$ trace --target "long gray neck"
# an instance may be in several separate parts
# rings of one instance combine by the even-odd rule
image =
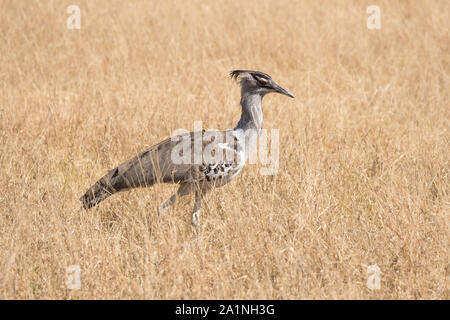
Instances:
[[[262,95],[255,93],[244,92],[242,89],[241,105],[242,109],[241,117],[236,127],[234,128],[235,130],[240,129],[246,131],[250,129],[256,130],[259,136],[261,131],[263,123],[262,100]]]

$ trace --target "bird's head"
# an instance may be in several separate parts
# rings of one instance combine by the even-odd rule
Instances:
[[[294,98],[294,95],[288,91],[284,89],[274,82],[270,76],[262,72],[257,71],[243,70],[235,70],[230,73],[231,79],[240,79],[240,82],[243,92],[250,93],[260,94],[262,98],[266,94],[272,92],[276,92]]]

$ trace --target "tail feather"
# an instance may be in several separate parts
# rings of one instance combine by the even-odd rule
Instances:
[[[187,165],[175,166],[170,160],[172,149],[178,142],[167,139],[143,152],[135,157],[125,162],[109,172],[92,186],[80,199],[84,209],[92,208],[107,198],[115,193],[133,188],[144,187],[148,187],[160,182],[177,182],[182,181],[188,177],[191,166]],[[191,132],[191,140],[194,136]]]
[[[122,190],[121,185],[116,176],[118,171],[117,167],[99,180],[80,198],[83,208],[87,210],[95,206],[110,196],[117,192]]]

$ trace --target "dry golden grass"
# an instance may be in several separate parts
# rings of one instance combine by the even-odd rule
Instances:
[[[132,1],[9,1],[0,1],[0,87],[0,298],[134,298],[157,299],[177,298],[370,299],[449,299],[449,101],[450,49],[448,1],[376,1],[381,7],[381,31],[366,29],[366,8],[375,1]],[[202,212],[203,232],[196,238],[189,228],[193,197],[182,199],[167,216],[158,222],[155,208],[176,189],[167,185],[115,195],[91,211],[78,211],[78,199],[88,187],[110,169],[170,135],[177,127],[192,130],[194,121],[202,119],[204,128],[228,129],[239,120],[239,88],[229,80],[227,72],[240,67],[268,72],[278,83],[297,95],[295,101],[279,95],[270,95],[264,99],[265,128],[280,128],[280,170],[275,176],[260,176],[259,165],[248,165],[235,181],[207,195],[207,206]],[[65,286],[67,265],[81,265],[81,290],[68,290]],[[366,288],[367,265],[377,264],[383,273],[380,291]],[[81,30],[66,29],[67,6],[74,3],[81,7]]]

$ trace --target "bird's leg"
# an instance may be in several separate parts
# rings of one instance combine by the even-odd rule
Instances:
[[[176,193],[172,195],[169,199],[161,204],[158,209],[158,213],[161,215],[165,213],[169,207],[173,205],[177,199],[190,193],[192,190],[191,186],[188,184],[181,184],[179,188]]]
[[[192,218],[191,223],[195,234],[199,231],[200,225],[200,213],[201,209],[202,199],[205,193],[205,192],[201,190],[197,190],[195,193],[195,201],[194,208],[192,214]]]
[[[168,208],[174,204],[177,199],[178,195],[178,193],[176,193],[172,195],[168,200],[164,202],[159,206],[158,211],[159,215],[163,215],[167,210]]]

